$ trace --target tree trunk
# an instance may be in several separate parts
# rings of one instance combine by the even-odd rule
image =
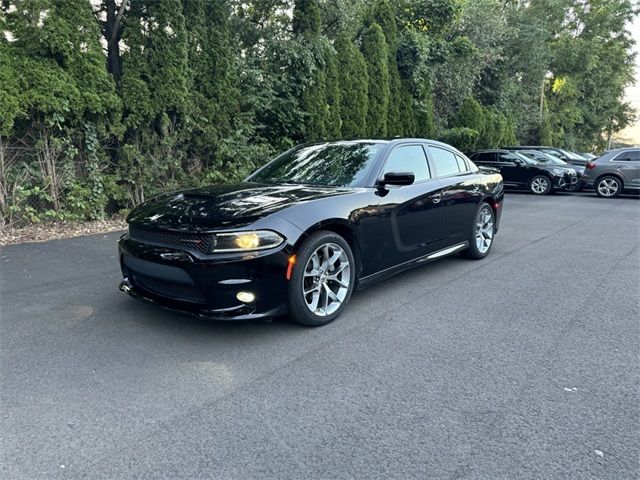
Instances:
[[[121,28],[123,15],[129,0],[123,0],[119,8],[116,5],[116,0],[105,0],[106,10],[106,20],[104,32],[107,43],[107,66],[108,70],[113,76],[119,86],[122,77],[120,51]]]

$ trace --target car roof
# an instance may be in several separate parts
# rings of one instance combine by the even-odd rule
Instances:
[[[617,153],[632,150],[638,150],[640,147],[636,147],[623,147],[609,150],[604,153]]]
[[[476,150],[472,152],[472,154],[479,153],[483,153],[502,152],[509,152],[509,150],[505,149],[479,149],[481,150]]]
[[[560,150],[560,148],[558,147],[544,146],[539,145],[537,146],[532,145],[528,145],[526,146],[512,146],[506,147],[504,148],[508,150],[519,149],[538,149],[542,148]]]

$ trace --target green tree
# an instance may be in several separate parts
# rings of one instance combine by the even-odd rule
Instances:
[[[483,109],[479,102],[472,97],[467,97],[464,101],[458,113],[454,126],[469,128],[480,132],[483,126]]]
[[[362,54],[344,31],[338,37],[335,44],[337,55],[340,60],[338,67],[338,72],[340,91],[341,136],[345,138],[354,138],[366,135],[366,124],[368,101],[368,75],[366,62]]]
[[[122,93],[126,131],[122,158],[124,171],[129,171],[132,175],[121,179],[128,185],[130,198],[134,204],[144,200],[148,193],[155,193],[167,188],[175,188],[184,181],[185,172],[182,167],[184,151],[179,145],[186,132],[185,127],[188,123],[189,83],[187,36],[181,0],[141,0],[133,3],[123,30],[123,40],[130,48],[122,57]]]
[[[239,53],[234,45],[234,38],[230,30],[230,12],[225,0],[183,0],[185,23],[190,26],[187,31],[189,72],[191,76],[188,81],[190,120],[190,139],[185,145],[191,163],[209,170],[218,171],[227,167],[233,159],[227,158],[225,153],[228,148],[240,148],[239,144],[246,140],[242,135],[250,126],[244,117],[241,104]]]
[[[387,119],[390,97],[388,62],[388,51],[383,31],[377,23],[373,22],[363,33],[362,44],[362,52],[367,63],[368,81],[368,93],[367,134],[372,137],[386,137],[388,133],[387,124]]]
[[[325,77],[326,92],[326,99],[329,111],[326,121],[326,135],[328,139],[336,139],[340,137],[342,128],[341,109],[341,94],[339,73],[337,55],[335,49],[327,45],[325,53],[326,79]]]
[[[408,102],[406,89],[401,78],[397,63],[397,55],[399,44],[399,37],[396,22],[396,10],[388,0],[377,0],[372,7],[370,22],[374,22],[380,25],[384,35],[389,55],[388,60],[389,84],[390,95],[387,113],[387,131],[390,136],[401,136],[407,134],[411,128],[411,122],[405,121],[413,118],[413,102]]]
[[[321,30],[321,17],[318,0],[295,0],[294,5],[292,24],[292,29],[295,35],[310,35],[312,36],[319,35]]]
[[[72,214],[87,214],[92,217],[100,216],[105,201],[101,173],[104,168],[105,154],[97,149],[97,136],[105,137],[118,129],[120,105],[112,80],[106,71],[99,30],[89,3],[81,0],[62,2],[52,0],[26,1],[16,0],[10,8],[3,4],[4,32],[12,37],[11,43],[2,38],[0,50],[7,60],[0,62],[0,75],[15,73],[0,90],[0,97],[5,97],[0,117],[6,118],[6,123],[0,126],[1,133],[20,138],[33,150],[33,157],[25,157],[21,164],[28,174],[24,176],[22,190],[32,192],[25,200],[42,205],[47,215],[53,218],[62,218],[66,209]],[[87,189],[82,205],[69,204],[67,194],[74,187]]]

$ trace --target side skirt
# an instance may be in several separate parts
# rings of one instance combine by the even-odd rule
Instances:
[[[389,277],[407,270],[452,254],[463,250],[469,246],[468,240],[437,251],[421,256],[398,265],[393,266],[362,278],[358,279],[356,290],[360,290]]]

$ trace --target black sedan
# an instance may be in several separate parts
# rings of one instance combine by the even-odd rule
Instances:
[[[503,176],[505,188],[525,189],[536,195],[544,195],[549,194],[556,190],[569,190],[578,184],[578,178],[577,173],[572,167],[566,166],[542,163],[519,153],[508,150],[497,149],[493,150],[482,150],[471,153],[470,157],[476,164],[497,168]]]
[[[502,177],[493,169],[480,169],[452,146],[424,139],[397,139],[390,141],[348,141],[299,146],[284,153],[239,184],[207,187],[162,195],[135,208],[128,217],[129,231],[119,241],[120,262],[124,278],[119,289],[141,300],[211,319],[246,319],[267,318],[288,313],[295,320],[311,327],[331,322],[343,311],[355,287],[361,288],[406,269],[457,252],[478,260],[489,254],[500,221],[503,192]]]

